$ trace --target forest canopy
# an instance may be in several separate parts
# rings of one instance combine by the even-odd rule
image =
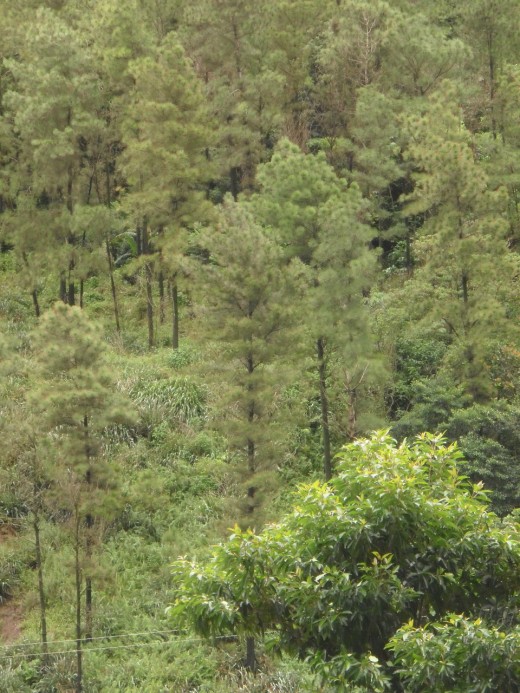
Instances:
[[[484,669],[495,671],[494,690],[514,691],[518,685],[517,522],[520,499],[520,66],[520,4],[513,0],[13,0],[0,0],[0,643],[0,689],[8,691],[314,691],[318,675],[324,690],[490,690]],[[244,552],[264,581],[256,591],[242,562]]]

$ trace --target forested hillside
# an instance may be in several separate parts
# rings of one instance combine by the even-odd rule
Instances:
[[[0,0],[0,689],[6,693],[181,692],[413,691],[518,691],[520,687],[520,536],[520,2],[508,0]]]

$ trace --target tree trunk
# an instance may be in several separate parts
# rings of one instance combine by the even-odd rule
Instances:
[[[81,581],[80,548],[80,518],[79,509],[76,505],[75,512],[75,577],[76,599],[76,655],[77,665],[76,678],[75,693],[82,693],[83,689],[82,680],[82,635],[81,612]]]
[[[164,324],[165,318],[165,301],[164,280],[164,276],[162,270],[161,270],[158,277],[159,297],[159,321],[161,325]]]
[[[117,295],[114,277],[113,262],[112,254],[111,254],[108,236],[105,236],[105,245],[107,257],[109,272],[111,291],[113,303],[114,315],[116,327],[116,330],[119,334],[121,330],[120,326],[119,311]]]
[[[230,171],[231,194],[232,194],[234,200],[236,201],[240,192],[240,182],[241,172],[239,167],[232,167]]]
[[[357,394],[356,389],[352,389],[348,391],[348,411],[347,434],[351,441],[355,440],[357,431]]]
[[[107,231],[105,238],[105,246],[107,257],[110,281],[114,312],[115,323],[117,332],[120,333],[121,329],[120,327],[119,310],[114,274],[114,268],[112,254],[110,248],[109,235]],[[105,182],[106,198],[105,202],[107,207],[111,208],[111,195],[110,174],[108,162],[105,167]],[[99,192],[97,197],[101,200]]]
[[[67,301],[68,305],[73,306],[75,305],[75,282],[70,280],[71,273],[74,268],[74,264],[72,260],[69,266],[69,281],[67,295]]]
[[[154,317],[153,294],[153,287],[152,283],[153,275],[151,262],[146,261],[144,266],[145,272],[146,300],[147,323],[148,329],[148,345],[150,349],[155,346],[154,331]],[[150,246],[148,238],[148,230],[145,222],[142,229],[142,250],[143,254],[148,255],[150,254]]]
[[[33,289],[32,294],[32,299],[36,317],[39,318],[41,313],[39,304],[38,295],[36,289]]]
[[[327,392],[326,379],[325,345],[323,338],[319,338],[316,345],[317,346],[318,366],[319,382],[321,413],[322,438],[323,446],[323,463],[324,475],[326,482],[332,478],[332,466],[330,442],[329,419],[329,408]]]
[[[82,310],[84,306],[84,280],[80,278],[79,297],[79,306]]]
[[[40,316],[40,309],[37,291],[34,287],[31,294],[36,317],[39,318]],[[30,269],[28,260],[27,256],[25,252],[23,252],[22,255],[24,263],[28,273],[30,273]]]
[[[85,561],[86,565],[85,576],[85,640],[92,640],[93,624],[92,576],[91,574],[92,566],[93,542],[92,534],[94,523],[93,515],[89,512],[86,516],[85,521],[85,528],[86,532],[85,543]],[[85,480],[87,488],[87,495],[90,495],[92,488],[92,480],[91,453],[89,434],[89,426],[88,417],[84,416],[85,453],[87,465]]]
[[[247,669],[255,673],[257,669],[257,663],[255,647],[255,639],[252,637],[246,637],[246,656],[244,664]]]
[[[176,275],[174,275],[171,282],[172,308],[172,349],[179,349],[179,315],[178,294],[177,279]]]
[[[155,346],[154,331],[154,321],[153,298],[152,275],[152,270],[150,262],[146,262],[145,265],[146,300],[147,325],[148,327],[148,345],[150,349]]]
[[[33,526],[35,541],[35,549],[38,580],[38,588],[40,612],[41,640],[43,659],[44,665],[48,666],[48,649],[47,632],[46,609],[46,599],[45,595],[43,571],[40,532],[40,522],[38,513],[34,513],[33,520]]]
[[[64,272],[62,272],[60,276],[59,295],[60,300],[64,303],[66,304],[68,302],[67,295],[67,285]]]
[[[248,437],[247,444],[248,468],[251,473],[254,473],[256,469],[256,448],[254,440]],[[255,403],[254,399],[250,399],[248,406],[248,422],[250,430],[255,418]],[[247,371],[250,378],[254,373],[255,365],[252,353],[250,353],[247,358]],[[248,391],[250,391],[250,396],[253,396],[251,383],[249,382],[247,386]]]
[[[255,442],[251,439],[247,439],[247,448],[248,466],[249,472],[254,473],[256,468],[255,449]]]

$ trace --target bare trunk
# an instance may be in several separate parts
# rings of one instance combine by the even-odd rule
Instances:
[[[105,245],[107,257],[108,264],[112,298],[113,302],[114,315],[116,327],[118,334],[121,330],[120,326],[119,309],[116,288],[114,276],[113,261],[109,243],[108,236],[106,236],[105,241]]]
[[[323,463],[324,475],[326,482],[332,478],[332,466],[330,440],[329,421],[329,408],[327,392],[326,379],[325,345],[323,338],[319,338],[316,345],[317,347],[319,384],[321,411],[321,421],[323,449]]]
[[[82,693],[83,689],[82,658],[82,634],[81,611],[81,584],[82,582],[80,558],[80,518],[79,509],[76,505],[75,512],[75,577],[76,599],[76,656],[77,664],[75,693]]]
[[[86,565],[85,576],[85,640],[91,640],[93,631],[93,611],[92,588],[92,577],[91,573],[92,569],[93,539],[92,535],[94,523],[93,515],[89,512],[86,516],[85,521],[86,538],[85,541],[85,561]],[[90,495],[92,488],[92,472],[91,459],[92,455],[89,434],[89,423],[88,416],[84,416],[83,426],[84,424],[85,452],[87,467],[85,478],[87,489],[87,494]]]
[[[152,283],[153,275],[151,262],[146,261],[144,266],[145,272],[146,300],[146,306],[148,333],[148,345],[150,349],[155,346],[154,331],[154,317],[153,294],[153,287]],[[142,250],[143,254],[148,255],[150,254],[150,246],[148,238],[148,230],[145,222],[142,229]]]
[[[253,440],[249,439],[247,441],[247,450],[248,464],[248,468],[251,473],[254,473],[256,469],[255,448],[255,444]]]
[[[162,270],[161,270],[158,277],[159,297],[159,321],[161,325],[164,324],[165,318],[165,301],[164,280],[164,276]]]
[[[68,302],[67,295],[67,283],[65,277],[65,273],[63,272],[60,277],[59,294],[59,296],[61,301],[66,304]]]
[[[39,304],[38,295],[36,289],[33,289],[32,294],[31,294],[36,317],[39,318],[41,313]]]
[[[153,298],[152,275],[152,270],[150,262],[146,262],[145,265],[146,298],[146,308],[148,332],[148,345],[150,349],[155,346],[154,331],[154,321]]]
[[[257,663],[255,647],[255,641],[253,637],[246,637],[246,656],[244,664],[246,668],[255,673],[257,669]]]
[[[75,306],[75,284],[73,280],[71,280],[71,275],[74,269],[74,262],[71,260],[69,264],[69,280],[67,294],[67,303],[71,306]]]
[[[256,448],[254,440],[248,437],[247,444],[248,468],[251,473],[254,473],[256,469]],[[255,418],[255,403],[254,399],[251,399],[248,405],[248,422],[250,430]],[[247,358],[247,371],[249,376],[253,375],[255,368],[253,356],[250,352]],[[251,390],[251,383],[249,383],[247,390]],[[251,391],[250,396],[252,397],[253,393]]]
[[[33,526],[35,541],[35,551],[37,568],[38,582],[38,588],[40,612],[41,642],[44,665],[47,666],[48,662],[48,647],[47,632],[46,609],[46,599],[44,585],[42,558],[40,532],[40,521],[38,513],[34,513],[33,520]]]
[[[357,430],[357,394],[355,389],[353,389],[348,392],[349,405],[348,406],[348,415],[347,434],[350,440],[354,440],[356,436]]]
[[[230,173],[231,193],[234,200],[237,200],[240,190],[240,184],[241,172],[239,167],[232,167]]]
[[[171,284],[172,306],[172,349],[178,349],[179,345],[179,313],[178,294],[177,279],[175,274],[172,280]]]
[[[38,319],[40,316],[40,309],[36,287],[32,289],[31,295],[35,312],[35,315]],[[25,252],[22,255],[24,263],[28,273],[30,273],[30,268],[27,256]]]

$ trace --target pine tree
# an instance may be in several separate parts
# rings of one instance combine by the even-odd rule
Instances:
[[[76,205],[88,202],[91,193],[92,181],[89,163],[90,148],[103,130],[104,124],[99,115],[101,93],[91,54],[83,44],[80,35],[56,13],[48,9],[40,8],[36,13],[35,21],[24,23],[19,56],[5,62],[14,79],[12,87],[5,96],[8,117],[12,119],[18,136],[16,189],[26,196],[32,196],[35,213],[32,226],[35,237],[50,229],[49,238],[51,242],[43,255],[37,240],[22,244],[31,251],[26,253],[28,265],[40,268],[44,266],[58,274],[60,279],[60,298],[73,306],[77,301],[77,282],[85,278],[78,273],[81,255],[85,253],[83,239],[75,234],[72,219]],[[33,261],[32,254],[40,256]]]
[[[252,199],[251,204],[264,224],[272,227],[272,233],[282,247],[287,261],[300,263],[304,266],[307,284],[305,297],[298,305],[299,319],[306,327],[310,340],[314,343],[320,395],[324,474],[327,479],[332,476],[332,459],[330,435],[330,412],[328,382],[331,354],[336,352],[347,373],[355,374],[366,359],[370,360],[367,314],[363,305],[363,293],[370,288],[375,269],[374,256],[368,251],[372,232],[364,220],[366,208],[357,185],[347,188],[346,181],[337,177],[323,155],[305,155],[295,146],[284,140],[279,146],[270,163],[261,167],[258,176],[262,191]]]
[[[250,209],[227,198],[221,210],[218,224],[199,240],[209,255],[210,264],[205,266],[206,304],[204,319],[209,335],[218,341],[222,359],[219,363],[219,378],[225,381],[223,396],[226,413],[220,421],[233,447],[241,451],[247,461],[249,492],[249,512],[255,508],[255,491],[254,475],[271,468],[281,434],[277,402],[281,397],[283,387],[290,383],[292,372],[287,352],[290,346],[294,347],[295,317],[291,304],[294,298],[294,279],[285,263],[279,246],[255,220]]]
[[[263,27],[266,17],[267,3],[250,0],[196,0],[186,4],[180,23],[179,34],[202,82],[210,111],[218,127],[214,143],[210,153],[215,166],[216,186],[232,193],[235,200],[241,190],[252,188],[257,163],[265,158],[265,149],[279,124],[278,106],[281,89],[281,78],[264,63],[268,52],[265,47],[265,31]],[[218,187],[214,194],[219,195]]]
[[[469,393],[478,400],[489,397],[493,391],[486,362],[493,344],[508,341],[516,331],[508,315],[508,304],[513,286],[515,265],[506,243],[508,227],[506,217],[508,198],[505,188],[491,189],[484,167],[478,161],[471,136],[464,125],[453,87],[446,83],[444,90],[430,99],[430,106],[424,117],[411,119],[409,123],[411,138],[409,154],[417,168],[415,190],[410,196],[405,215],[426,215],[426,221],[416,247],[421,267],[405,289],[415,302],[419,297],[422,315],[444,327],[451,344],[446,363],[455,381],[463,384]]]
[[[115,476],[101,453],[101,436],[107,425],[128,421],[127,405],[115,395],[112,380],[105,369],[103,361],[103,347],[98,330],[79,309],[57,303],[52,310],[43,315],[34,338],[35,356],[42,383],[32,391],[29,401],[34,411],[41,416],[48,435],[52,436],[54,442],[53,461],[55,466],[54,477],[60,489],[58,501],[70,515],[75,559],[77,668],[77,690],[82,691],[82,637],[93,638],[93,583],[94,573],[93,558],[100,522],[114,504]],[[85,628],[83,624],[81,600],[83,580],[85,585]]]
[[[155,345],[152,281],[154,269],[165,272],[172,288],[173,306],[173,347],[178,347],[178,319],[177,282],[182,270],[183,235],[194,220],[204,218],[206,203],[200,187],[211,175],[205,152],[211,140],[210,127],[199,82],[178,41],[170,34],[163,42],[154,58],[148,57],[132,62],[129,69],[135,81],[135,85],[127,112],[124,136],[125,150],[123,160],[124,170],[131,188],[123,203],[131,213],[138,230],[138,247],[141,254],[145,278],[149,347]]]

